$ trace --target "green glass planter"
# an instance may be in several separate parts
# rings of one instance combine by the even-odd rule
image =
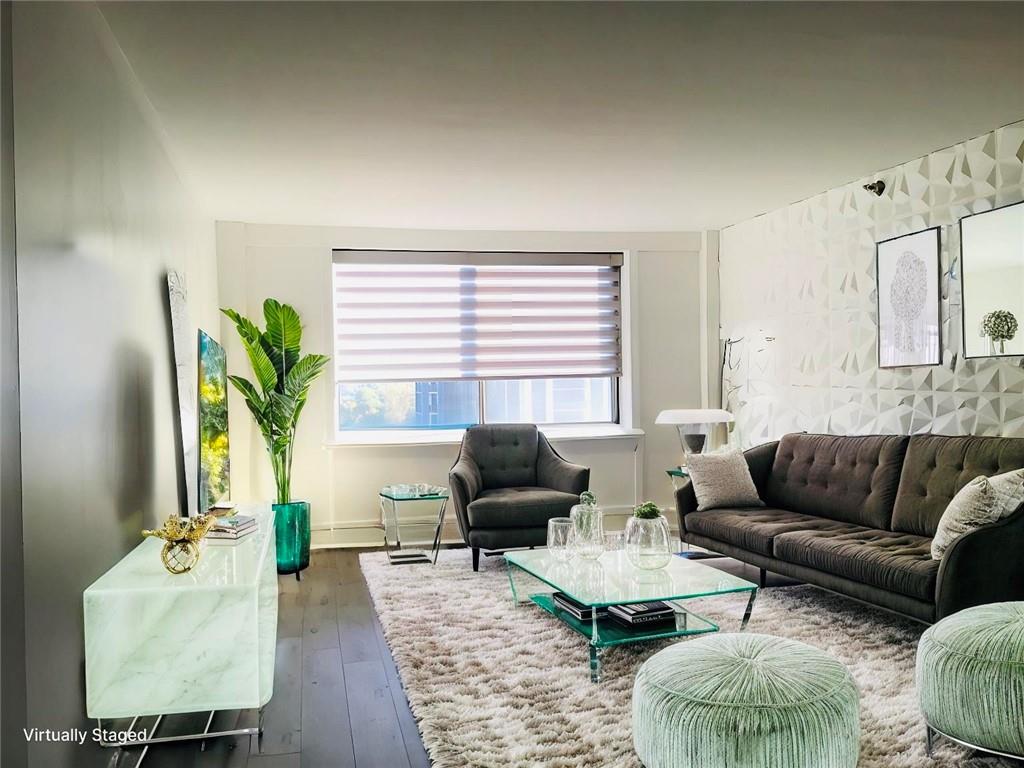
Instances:
[[[278,574],[298,574],[309,566],[311,533],[310,522],[310,506],[308,502],[294,501],[287,504],[274,504],[277,564]]]

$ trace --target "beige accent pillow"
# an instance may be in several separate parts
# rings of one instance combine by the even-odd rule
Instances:
[[[698,511],[727,507],[761,507],[765,506],[759,496],[745,459],[738,450],[719,453],[705,454],[689,454],[686,458],[686,465],[698,503]]]
[[[1024,500],[1024,470],[1017,470],[990,477],[982,476],[975,478],[962,487],[949,503],[939,522],[931,546],[931,557],[939,561],[953,541],[961,535],[998,521],[1014,512]]]

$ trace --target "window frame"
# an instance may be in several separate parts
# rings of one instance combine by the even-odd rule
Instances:
[[[461,425],[417,426],[397,425],[370,427],[366,426],[346,428],[340,426],[339,399],[339,385],[347,382],[339,382],[335,373],[333,378],[332,409],[333,432],[336,437],[346,434],[362,432],[414,431],[423,432],[437,432],[449,430],[462,430],[467,427]],[[544,427],[596,427],[607,426],[621,427],[619,398],[620,388],[619,375],[606,377],[578,377],[591,379],[606,378],[610,380],[610,395],[611,421],[567,421],[543,423]],[[477,424],[501,423],[486,420],[486,384],[493,379],[463,379],[463,381],[476,383],[478,393]],[[513,381],[528,381],[532,379],[509,379]],[[571,380],[573,377],[562,377]]]

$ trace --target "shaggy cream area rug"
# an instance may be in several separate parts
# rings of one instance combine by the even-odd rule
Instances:
[[[480,573],[473,573],[468,550],[442,550],[437,564],[388,566],[384,553],[361,554],[361,567],[432,763],[438,768],[481,766],[488,768],[599,768],[641,768],[631,744],[631,695],[637,666],[667,643],[647,643],[606,649],[603,658],[603,682],[590,683],[586,640],[532,603],[513,607],[504,558],[482,558]],[[806,585],[761,589],[748,630],[800,640],[832,654],[850,669],[861,691],[861,768],[996,768],[1018,764],[992,758],[969,758],[962,749],[943,742],[932,760],[925,756],[923,723],[917,706],[914,681],[915,650],[923,626]],[[737,631],[747,596],[728,595],[689,602],[694,611],[711,619],[725,631]]]

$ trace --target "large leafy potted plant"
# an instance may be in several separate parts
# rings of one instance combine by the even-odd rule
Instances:
[[[292,500],[291,493],[291,475],[296,425],[307,400],[310,385],[321,373],[330,358],[317,354],[300,355],[302,325],[295,308],[268,298],[263,306],[266,329],[262,331],[252,322],[233,309],[223,307],[222,312],[234,322],[248,356],[255,378],[255,384],[244,377],[232,375],[227,377],[242,395],[263,437],[271,460],[276,486],[275,518],[278,573],[298,573],[309,565],[310,531],[309,502]]]

